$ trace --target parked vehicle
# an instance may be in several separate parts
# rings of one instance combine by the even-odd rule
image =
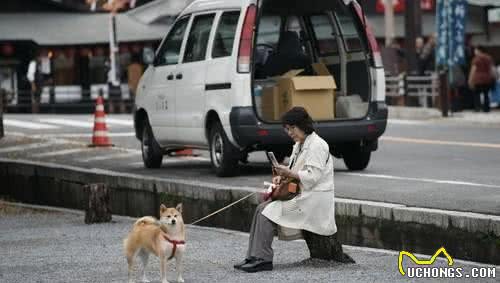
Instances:
[[[276,77],[294,66],[280,55],[281,50],[289,50],[288,42],[300,42],[302,61],[324,64],[336,82],[335,101],[331,104],[336,115],[327,120],[316,121],[315,128],[317,133],[329,143],[332,154],[343,159],[349,170],[361,170],[367,167],[372,151],[376,150],[378,138],[385,132],[387,120],[387,108],[385,102],[385,77],[378,46],[360,5],[356,1],[338,0],[222,0],[218,1],[194,1],[179,16],[158,49],[153,63],[149,66],[141,79],[137,92],[134,116],[136,136],[141,141],[144,163],[147,168],[160,167],[163,155],[178,150],[189,148],[209,150],[213,168],[218,176],[229,176],[237,174],[239,161],[245,161],[249,153],[255,151],[273,151],[280,161],[291,152],[291,141],[284,131],[279,120],[266,117],[262,114],[262,89],[268,86]]]

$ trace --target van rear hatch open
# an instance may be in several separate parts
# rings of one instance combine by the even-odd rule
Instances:
[[[261,0],[258,4],[252,65],[252,77],[254,110],[261,120],[271,123],[279,122],[281,115],[293,106],[304,106],[316,121],[329,121],[359,119],[367,116],[371,93],[370,67],[374,64],[370,43],[355,3],[346,4],[341,0],[310,0],[306,1],[294,0]],[[325,75],[331,79],[329,83],[325,81]],[[301,81],[299,86],[297,81]]]

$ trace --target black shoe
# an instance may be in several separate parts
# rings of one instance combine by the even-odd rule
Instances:
[[[272,261],[266,261],[262,259],[255,259],[255,260],[249,263],[245,264],[239,268],[240,270],[251,273],[262,271],[269,271],[273,269],[273,266]]]
[[[233,267],[236,269],[240,269],[243,265],[250,263],[256,260],[256,258],[252,256],[252,257],[247,258],[243,260],[243,261],[239,263],[234,265]]]

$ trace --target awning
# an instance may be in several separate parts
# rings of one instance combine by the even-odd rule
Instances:
[[[109,14],[104,13],[0,13],[0,41],[13,41],[30,40],[35,42],[40,45],[50,46],[51,45],[75,45],[105,43],[109,43]],[[169,25],[159,24],[144,24],[125,14],[118,14],[116,19],[117,35],[118,42],[130,42],[141,41],[160,40],[168,31]]]
[[[498,0],[468,0],[468,2],[470,5],[483,6],[493,6],[500,7],[500,1]]]
[[[126,14],[132,17],[143,23],[148,24],[156,23],[161,22],[165,23],[165,18],[173,18],[180,14],[185,7],[194,0],[156,0],[131,10]],[[170,22],[174,19],[169,19]]]

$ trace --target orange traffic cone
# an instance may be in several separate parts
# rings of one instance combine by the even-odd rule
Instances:
[[[106,125],[104,107],[103,100],[102,96],[98,96],[96,103],[96,107],[94,125],[92,143],[90,146],[103,147],[109,146],[113,146],[110,141],[108,137],[107,127]]]
[[[187,148],[187,149],[175,151],[175,155],[173,156],[195,156],[192,149]]]

